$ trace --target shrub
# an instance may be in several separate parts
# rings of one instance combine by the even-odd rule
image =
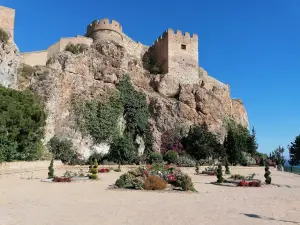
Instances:
[[[70,178],[78,176],[79,175],[75,172],[67,170],[67,172],[66,170],[63,176],[63,177]]]
[[[74,54],[79,54],[83,52],[88,49],[88,46],[85,44],[74,44],[70,43],[66,45],[65,50],[66,51],[68,51]]]
[[[168,162],[169,163],[176,163],[178,158],[179,157],[177,152],[173,150],[171,150],[167,152],[164,156],[164,160]]]
[[[180,172],[181,173],[176,174],[176,179],[175,186],[181,187],[183,191],[191,190],[189,191],[195,191],[192,180],[191,179],[188,175]]]
[[[148,161],[150,164],[159,163],[163,163],[163,156],[158,152],[151,152],[149,156]]]
[[[195,172],[197,176],[198,175],[200,170],[199,167],[199,166],[200,165],[196,164]]]
[[[89,156],[89,157],[87,161],[87,162],[90,166],[94,161],[96,159],[99,165],[101,163],[103,158],[104,158],[103,154],[95,152],[93,153]]]
[[[245,152],[241,152],[240,164],[244,166],[254,165],[256,164],[256,160],[252,157],[250,153]]]
[[[226,159],[225,166],[225,171],[226,169],[225,174],[230,174],[230,170],[229,165],[227,160]]]
[[[121,175],[119,179],[117,180],[115,184],[120,188],[129,188],[127,187],[131,188],[133,187],[133,183],[132,182],[135,178],[135,176],[129,173],[124,173],[126,174]]]
[[[37,160],[42,146],[41,141],[44,137],[44,130],[46,115],[44,111],[44,106],[38,96],[29,91],[18,91],[0,86],[0,157],[0,161],[27,160]]]
[[[205,125],[197,126],[193,127],[189,132],[187,137],[183,139],[183,142],[186,152],[193,157],[193,158],[197,160],[210,158],[211,157],[215,158],[221,156],[221,153],[222,147],[218,141],[217,136],[212,133],[209,131],[207,125],[203,124]]]
[[[90,179],[94,179],[94,180],[98,179],[98,163],[96,159],[94,160],[94,164],[93,164],[91,169],[90,170],[91,174],[89,176]]]
[[[271,180],[272,180],[270,176],[271,172],[270,173],[268,164],[266,164],[265,169],[265,174],[264,175],[266,184],[271,184]]]
[[[101,168],[97,171],[100,173],[107,173],[111,171],[107,168]]]
[[[233,176],[232,174],[230,178],[236,180],[245,180],[245,176],[238,174],[233,174]]]
[[[163,190],[167,188],[167,183],[162,179],[158,177],[154,176],[149,176],[145,181],[144,185],[144,189],[147,190]]]
[[[48,177],[49,179],[54,178],[54,173],[53,162],[53,160],[54,162],[53,157],[48,168],[49,172],[48,173]]]
[[[0,41],[6,44],[7,43],[9,39],[9,35],[8,34],[4,29],[0,28]]]
[[[196,165],[196,161],[191,158],[192,157],[186,156],[179,156],[177,160],[177,165],[181,167],[195,167]]]
[[[70,164],[73,159],[77,157],[76,156],[75,150],[73,147],[73,143],[69,140],[65,138],[60,138],[56,136],[55,136],[51,138],[47,145],[49,150],[49,151],[53,153],[55,159],[60,160],[64,163],[66,164]]]
[[[136,159],[137,155],[136,149],[134,147],[130,138],[125,136],[121,137],[118,137],[113,140],[113,142],[110,147],[109,154],[110,159],[115,162],[119,164],[119,165],[122,164],[128,163],[129,164],[133,162]]]
[[[217,174],[217,182],[219,183],[223,183],[224,180],[222,172],[222,168],[221,164],[218,165]]]
[[[180,133],[175,130],[169,130],[161,135],[161,145],[160,149],[162,154],[166,154],[167,151],[171,150],[175,151],[180,154],[184,152],[184,148],[182,143],[181,142],[181,138],[179,134]]]

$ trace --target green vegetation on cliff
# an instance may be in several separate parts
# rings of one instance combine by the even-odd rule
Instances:
[[[2,87],[0,85],[0,161],[29,160],[34,160],[39,159],[43,150],[41,142],[44,136],[44,129],[46,116],[44,110],[43,105],[39,98],[30,91],[19,91]]]

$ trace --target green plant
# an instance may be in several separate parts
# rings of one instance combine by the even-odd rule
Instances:
[[[113,142],[110,147],[109,154],[110,159],[115,162],[118,163],[119,167],[122,164],[128,163],[132,163],[136,158],[137,156],[137,152],[133,145],[131,140],[130,138],[125,136],[121,136],[114,139]]]
[[[271,180],[272,180],[270,176],[271,172],[269,171],[269,167],[267,163],[266,162],[265,169],[265,174],[264,175],[266,184],[271,184]]]
[[[225,174],[230,174],[230,170],[228,161],[226,159],[225,164]]]
[[[79,54],[83,52],[88,49],[88,46],[85,44],[74,44],[70,43],[66,45],[65,50],[66,51],[68,51],[74,54]]]
[[[85,177],[85,175],[82,168],[80,168],[78,174],[79,177]]]
[[[232,174],[230,178],[236,180],[245,180],[245,176],[238,174],[233,174],[233,176]]]
[[[179,156],[177,152],[172,150],[168,151],[164,156],[164,160],[168,162],[169,163],[174,163],[174,165],[177,161]]]
[[[122,103],[118,94],[114,93],[107,98],[105,97],[96,100],[86,101],[78,101],[74,99],[72,103],[75,117],[76,123],[81,132],[85,135],[90,135],[93,139],[94,143],[111,142],[115,136],[121,135],[119,129],[118,124],[123,113],[123,108]]]
[[[195,167],[196,165],[196,161],[194,160],[190,157],[186,155],[181,155],[183,156],[179,156],[177,160],[177,165],[181,167]]]
[[[48,175],[48,179],[50,179],[54,178],[54,171],[53,164],[54,160],[53,157],[48,168],[48,172],[49,170]]]
[[[151,152],[149,156],[148,161],[150,164],[159,163],[163,163],[163,156],[158,152]]]
[[[6,44],[7,43],[9,39],[9,35],[8,34],[4,29],[0,28],[0,41]]]
[[[177,186],[181,187],[183,191],[188,191],[186,190],[195,191],[192,180],[191,181],[191,177],[190,177],[186,174],[179,172],[181,173],[176,174],[176,179],[175,186]]]
[[[98,179],[98,163],[96,159],[95,159],[93,164],[91,168],[90,167],[90,172],[91,174],[89,176],[90,179],[94,179],[94,180]]]
[[[55,159],[60,160],[64,163],[66,164],[70,164],[71,162],[76,156],[75,150],[71,141],[65,138],[60,138],[57,136],[55,136],[51,138],[47,145],[49,150],[53,154]]]
[[[289,154],[290,158],[289,162],[291,166],[296,166],[300,165],[300,135],[298,135],[292,143],[288,146],[289,150]]]
[[[78,176],[79,175],[75,172],[67,170],[66,172],[65,170],[65,174],[64,172],[63,177],[70,178]]]
[[[224,153],[221,153],[222,147],[218,141],[217,136],[212,133],[208,130],[208,128],[206,124],[194,127],[190,129],[190,130],[187,137],[183,138],[183,142],[186,152],[190,155],[195,159],[197,160],[204,159],[211,157],[215,158],[220,156]]]
[[[156,176],[149,176],[145,181],[144,185],[144,189],[147,190],[163,190],[167,188],[167,183],[162,179]]]
[[[44,137],[44,129],[46,117],[44,110],[44,106],[40,98],[29,90],[25,91],[18,91],[0,86],[0,157],[0,161],[27,160],[38,160],[41,146],[41,141]]]
[[[121,172],[123,171],[119,168],[113,170],[116,172]]]
[[[254,165],[256,164],[256,160],[252,157],[250,153],[244,152],[239,153],[241,154],[240,160],[239,161],[241,165],[245,166]]]
[[[129,173],[124,173],[126,174],[122,174],[118,180],[117,180],[115,184],[120,188],[132,188],[133,186],[132,182],[135,178],[135,176]]]
[[[198,175],[200,171],[199,169],[199,165],[197,163],[196,166],[195,171],[196,175]]]
[[[222,168],[221,164],[218,165],[217,174],[217,179],[218,177],[217,182],[219,183],[223,183],[224,181],[223,175],[222,172]]]

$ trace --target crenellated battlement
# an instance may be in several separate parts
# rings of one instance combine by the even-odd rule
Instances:
[[[198,42],[198,35],[196,34],[192,34],[192,35],[188,32],[183,33],[181,30],[177,30],[176,32],[171,28],[170,28],[164,32],[163,33],[163,34],[158,37],[153,44],[154,45],[158,43],[163,41],[163,39],[168,38],[169,41],[174,41],[187,44],[192,43]]]
[[[104,18],[102,19],[93,21],[92,23],[87,26],[87,31],[85,35],[85,36],[90,37],[95,32],[101,30],[107,30],[114,31],[120,35],[122,36],[123,32],[122,31],[122,27],[120,23],[115,20],[110,20],[106,18]]]

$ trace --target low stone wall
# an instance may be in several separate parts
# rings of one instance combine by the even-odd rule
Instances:
[[[50,166],[50,161],[33,161],[31,162],[19,161],[17,162],[5,162],[0,164],[0,176],[2,175],[6,175],[19,173],[37,171],[44,170],[48,170],[49,164]],[[64,165],[61,161],[55,160],[54,163],[54,168],[58,169],[64,167]]]

